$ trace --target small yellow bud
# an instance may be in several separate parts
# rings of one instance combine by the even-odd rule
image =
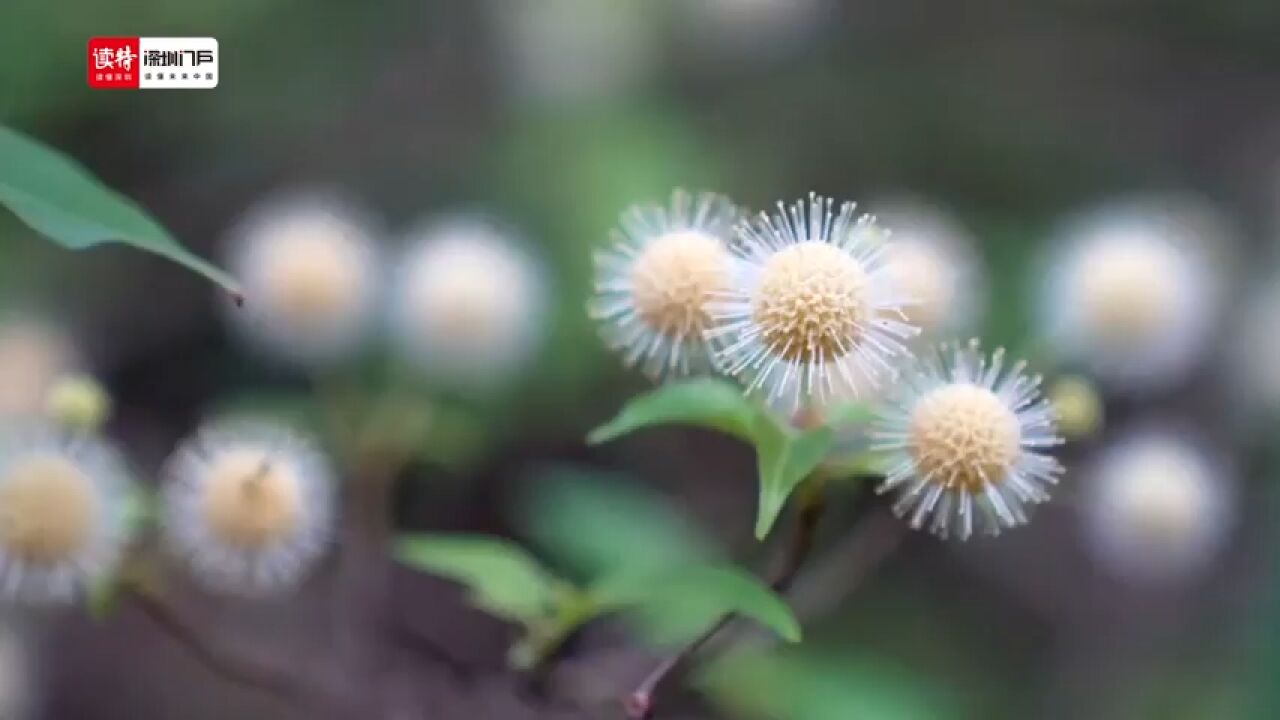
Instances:
[[[111,412],[111,398],[101,384],[89,375],[66,375],[57,379],[51,387],[46,397],[45,407],[47,416],[60,425],[70,429],[89,432],[97,431],[109,417]]]
[[[1049,391],[1048,396],[1058,418],[1058,425],[1064,437],[1071,439],[1082,439],[1093,435],[1101,429],[1104,418],[1104,413],[1101,399],[1093,385],[1086,379],[1074,375],[1062,378],[1055,382]]]

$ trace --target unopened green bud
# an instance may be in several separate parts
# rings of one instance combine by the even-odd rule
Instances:
[[[83,375],[66,375],[55,381],[46,397],[46,414],[55,422],[67,428],[89,432],[96,432],[105,422],[111,413],[111,398],[99,382],[91,376]]]
[[[1057,414],[1060,432],[1068,439],[1082,439],[1093,435],[1102,428],[1104,412],[1101,399],[1093,384],[1084,378],[1076,376],[1067,376],[1056,381],[1049,390],[1048,397]]]

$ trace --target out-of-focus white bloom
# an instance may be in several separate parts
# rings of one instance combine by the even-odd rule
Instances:
[[[716,358],[725,372],[742,377],[750,390],[763,390],[769,402],[788,401],[793,411],[805,400],[819,402],[864,383],[873,388],[886,376],[894,376],[894,357],[907,353],[904,343],[918,332],[901,314],[906,302],[883,263],[886,244],[876,239],[874,218],[854,215],[854,203],[843,203],[836,212],[830,199],[812,195],[788,207],[779,202],[777,212],[740,225],[734,281],[708,309],[714,322],[708,336],[719,345]]]
[[[360,213],[342,201],[320,195],[296,195],[268,200],[248,212],[231,231],[228,264],[243,286],[245,306],[227,308],[231,319],[247,338],[271,355],[302,364],[323,364],[342,359],[353,353],[370,327],[379,287],[379,262],[369,226]]]
[[[433,380],[466,389],[487,388],[508,378],[527,363],[544,335],[547,292],[543,271],[510,237],[491,224],[474,218],[456,217],[428,223],[412,234],[407,252],[398,269],[391,312],[395,339],[402,350]]]
[[[1224,268],[1212,245],[1228,241],[1206,215],[1197,214],[1191,207],[1153,201],[1107,208],[1076,219],[1067,226],[1049,272],[1041,304],[1049,339],[1059,355],[1069,362],[1080,362],[1116,388],[1139,391],[1164,386],[1182,379],[1203,355],[1220,309]]]
[[[549,103],[578,102],[625,95],[649,75],[657,60],[652,5],[640,2],[600,2],[596,0],[496,0],[490,4],[499,39],[496,49],[511,93],[526,99]]]
[[[971,536],[975,523],[990,536],[1027,522],[1027,506],[1049,500],[1047,487],[1055,484],[1063,469],[1054,458],[1040,451],[1061,443],[1050,404],[1039,396],[1040,378],[1024,376],[1025,363],[1020,362],[1003,372],[1004,351],[998,348],[987,363],[976,340],[953,350],[942,347],[934,357],[920,361],[915,371],[903,376],[898,396],[890,402],[874,432],[875,450],[892,455],[891,468],[877,492],[895,491],[899,494],[893,510],[919,530],[932,515],[928,530],[944,538],[952,534],[963,540]]]
[[[96,439],[40,427],[7,430],[0,440],[0,592],[9,599],[32,604],[64,603],[76,599],[89,585],[114,571],[127,538],[128,478],[122,462],[114,450]]]
[[[1237,333],[1233,359],[1236,365],[1237,389],[1249,404],[1258,404],[1273,408],[1280,407],[1280,280],[1273,279],[1260,289],[1246,310]]]
[[[56,379],[73,369],[77,363],[74,346],[69,337],[55,327],[32,319],[13,318],[0,321],[0,418],[20,416],[34,416],[43,413],[47,394]]]
[[[1166,431],[1144,431],[1120,439],[1104,449],[1085,474],[1083,521],[1086,543],[1100,563],[1119,576],[1137,583],[1166,582],[1189,578],[1207,567],[1223,546],[1235,517],[1234,489],[1223,469],[1194,440]]]
[[[711,323],[708,305],[728,289],[734,273],[729,245],[739,210],[726,198],[709,192],[693,196],[677,189],[666,207],[655,205],[632,206],[623,214],[620,227],[611,234],[612,248],[596,255],[596,294],[589,307],[590,315],[599,322],[606,344],[622,353],[626,365],[639,364],[649,376],[682,375],[710,369],[712,356],[705,334]]]
[[[171,549],[190,566],[195,578],[213,590],[249,596],[263,596],[287,591],[296,586],[328,547],[334,524],[335,478],[329,462],[312,441],[285,428],[262,422],[228,422],[207,427],[178,447],[166,468],[164,532]]]
[[[892,240],[886,249],[887,267],[900,291],[909,301],[904,310],[910,323],[922,328],[921,339],[939,339],[944,335],[973,330],[986,308],[986,283],[980,259],[976,255],[973,240],[958,223],[938,208],[915,201],[890,201],[876,204],[876,215],[882,225],[890,231]]]

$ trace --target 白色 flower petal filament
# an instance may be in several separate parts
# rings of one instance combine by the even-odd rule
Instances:
[[[683,376],[707,371],[714,367],[705,334],[711,323],[708,304],[732,282],[734,260],[729,250],[733,226],[740,212],[728,198],[712,193],[691,194],[677,189],[667,205],[637,205],[628,209],[611,235],[611,248],[597,253],[595,293],[587,311],[598,322],[605,344],[621,354],[626,365],[639,367],[651,377]]]
[[[287,591],[297,585],[327,548],[333,529],[335,508],[333,468],[312,440],[283,427],[259,421],[223,421],[204,428],[177,449],[166,467],[164,531],[170,551],[188,565],[196,579],[211,589],[248,596],[262,596]]]
[[[856,394],[858,387],[873,388],[896,373],[894,360],[908,352],[905,342],[917,333],[902,311],[909,301],[897,289],[885,263],[885,233],[870,215],[855,215],[856,204],[847,201],[836,208],[832,200],[812,193],[806,201],[800,201],[737,226],[735,281],[718,293],[709,310],[714,323],[707,336],[715,343],[720,369],[743,380],[749,391],[762,391],[771,404],[782,401],[793,410],[836,394]]]
[[[0,593],[8,600],[26,604],[52,604],[68,602],[83,594],[94,582],[110,575],[119,563],[128,534],[127,522],[128,475],[121,457],[112,447],[90,436],[37,426],[5,429],[0,439]]]
[[[897,393],[877,422],[873,435],[873,450],[893,458],[879,492],[895,491],[898,495],[893,510],[919,530],[928,522],[928,530],[945,538],[952,534],[966,540],[976,528],[992,535],[1027,522],[1029,506],[1049,500],[1048,488],[1056,483],[1062,469],[1057,460],[1041,451],[1061,443],[1052,406],[1040,394],[1040,377],[1026,375],[1023,361],[1006,368],[1003,349],[997,349],[987,360],[976,340],[952,349],[944,346],[902,377]]]

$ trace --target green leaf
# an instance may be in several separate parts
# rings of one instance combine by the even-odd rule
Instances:
[[[396,546],[396,558],[408,566],[447,578],[466,586],[475,606],[498,617],[526,624],[532,624],[546,619],[555,607],[556,579],[530,554],[514,543],[500,538],[481,536],[412,534],[400,537]]]
[[[621,571],[647,572],[708,559],[713,555],[711,543],[675,506],[653,490],[628,482],[613,474],[561,466],[549,468],[531,479],[529,497],[523,505],[524,523],[533,539],[553,557],[584,577],[592,578]]]
[[[762,415],[756,427],[756,446],[760,486],[755,533],[757,539],[764,539],[773,527],[787,500],[796,488],[820,465],[831,449],[834,441],[833,431],[827,426],[804,431],[797,431],[781,425],[772,419]]]
[[[727,614],[737,614],[754,620],[790,642],[799,642],[802,630],[789,606],[758,578],[734,566],[722,565],[688,565],[657,572],[623,573],[607,577],[589,588],[588,594],[600,608],[635,610],[644,631],[659,643],[676,643],[695,637]]]
[[[612,440],[639,429],[667,424],[678,424],[700,426],[727,433],[749,442],[752,440],[752,430],[758,411],[757,407],[747,399],[736,385],[720,379],[704,378],[664,384],[647,393],[632,399],[615,418],[591,432],[587,442],[598,444]]]
[[[837,430],[867,425],[878,417],[878,413],[872,405],[865,403],[842,403],[827,410],[825,414],[826,418],[825,425]]]
[[[32,228],[68,249],[79,250],[110,242],[119,242],[165,257],[203,275],[234,295],[240,294],[237,283],[226,273],[182,247],[167,231],[130,200],[103,185],[79,164],[54,149],[0,125],[0,201]]]
[[[758,720],[939,720],[957,716],[936,690],[915,676],[879,659],[790,652],[732,655],[709,667],[695,680],[719,706],[736,717]]]
[[[592,432],[588,437],[590,443],[606,442],[641,428],[672,423],[703,426],[731,434],[756,446],[759,477],[759,500],[755,530],[756,537],[761,540],[768,535],[787,500],[798,485],[820,465],[833,448],[835,435],[830,425],[802,431],[792,428],[742,394],[737,386],[720,379],[697,379],[663,385],[630,401],[614,419]],[[874,415],[867,405],[851,404],[841,407],[831,418],[831,424],[866,423]]]

